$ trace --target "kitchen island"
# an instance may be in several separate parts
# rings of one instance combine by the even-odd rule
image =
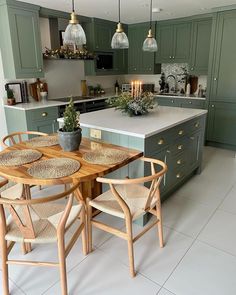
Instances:
[[[163,160],[168,166],[168,171],[163,180],[161,186],[161,198],[165,199],[195,173],[200,173],[201,169],[202,155],[204,142],[205,124],[207,111],[203,110],[186,108],[159,106],[148,114],[143,116],[130,117],[112,109],[107,109],[91,113],[81,114],[80,121],[83,132],[83,137],[87,137],[91,139],[95,139],[99,146],[99,142],[103,141],[126,147],[143,151],[145,156]],[[139,177],[150,173],[148,166],[144,166],[142,162],[137,161],[117,172],[113,172],[115,177]],[[63,124],[63,118],[59,118],[59,124]]]

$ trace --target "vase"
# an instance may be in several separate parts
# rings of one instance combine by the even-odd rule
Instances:
[[[58,131],[58,140],[60,145],[64,151],[68,151],[69,152],[78,150],[81,142],[82,136],[82,130],[80,127],[78,130],[71,132],[65,132],[60,129]]]

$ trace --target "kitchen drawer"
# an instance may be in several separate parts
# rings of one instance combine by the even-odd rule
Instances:
[[[28,111],[27,112],[27,117],[29,117],[32,122],[46,120],[53,119],[57,119],[58,117],[58,107],[47,107],[49,108],[44,108],[36,109]]]
[[[186,151],[188,147],[188,139],[187,137],[183,137],[183,138],[177,140],[173,143],[172,144],[168,149],[167,152],[168,153],[172,156],[174,156],[174,155],[182,153]]]
[[[174,156],[167,152],[166,155],[166,163],[169,168],[170,166],[170,169],[186,169],[187,165],[188,165],[188,161],[187,157],[188,157],[187,153],[181,152],[183,153],[177,153],[179,154],[175,155]]]
[[[168,130],[163,132],[152,136],[147,138],[145,141],[145,154],[147,155],[151,155],[156,152],[158,152],[164,149],[173,141],[173,137],[172,130]]]
[[[166,176],[166,182],[167,190],[171,189],[181,181],[184,179],[187,174],[187,173],[186,169],[178,167],[177,167],[173,169],[172,170],[171,166]]]
[[[204,120],[202,118],[198,118],[193,120],[190,122],[190,131],[193,132],[197,131],[203,128],[204,126]]]

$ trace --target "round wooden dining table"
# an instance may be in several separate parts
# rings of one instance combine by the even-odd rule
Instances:
[[[27,170],[31,167],[32,163],[19,166],[0,166],[0,175],[8,180],[26,185],[43,185],[50,186],[54,185],[80,183],[80,191],[85,201],[86,197],[93,198],[101,193],[101,184],[96,182],[96,178],[103,176],[120,168],[139,158],[143,155],[143,152],[107,143],[94,141],[87,138],[83,138],[78,151],[68,152],[63,151],[59,145],[47,147],[41,147],[33,148],[26,143],[28,142],[22,142],[11,146],[2,151],[0,154],[14,150],[31,149],[35,149],[41,152],[44,155],[38,161],[56,158],[70,158],[79,161],[81,165],[80,169],[75,173],[69,176],[65,177],[50,179],[35,178],[28,174]],[[119,163],[112,165],[105,165],[91,164],[83,160],[83,155],[86,153],[96,149],[105,149],[104,148],[125,151],[128,155],[127,159]]]

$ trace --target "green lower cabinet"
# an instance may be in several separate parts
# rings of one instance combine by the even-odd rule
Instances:
[[[172,98],[166,97],[158,97],[156,98],[157,100],[158,105],[163,106],[169,106],[176,107],[180,107],[180,103],[179,99]]]
[[[210,102],[209,109],[208,118],[207,141],[211,142],[215,142],[217,144],[221,144],[222,146],[230,148],[234,150],[236,149],[236,111],[236,104],[230,103]]]
[[[0,33],[1,37],[0,44],[2,56],[4,76],[7,79],[30,78],[38,78],[44,76],[43,69],[43,59],[41,49],[41,43],[39,27],[39,6],[15,1],[5,0],[0,0]]]
[[[170,106],[175,107],[190,108],[201,109],[205,109],[205,100],[199,99],[191,99],[171,97],[156,97],[156,98],[158,105],[163,106]]]
[[[36,131],[43,132],[51,134],[57,132],[59,126],[57,120],[58,116],[58,107],[52,107],[39,109],[29,110],[25,111],[12,108],[5,107],[5,111],[6,119],[7,123],[8,133],[11,133],[19,131]]]
[[[182,99],[180,102],[180,107],[187,108],[204,109],[205,107],[205,100],[198,99],[200,100],[194,99]]]

